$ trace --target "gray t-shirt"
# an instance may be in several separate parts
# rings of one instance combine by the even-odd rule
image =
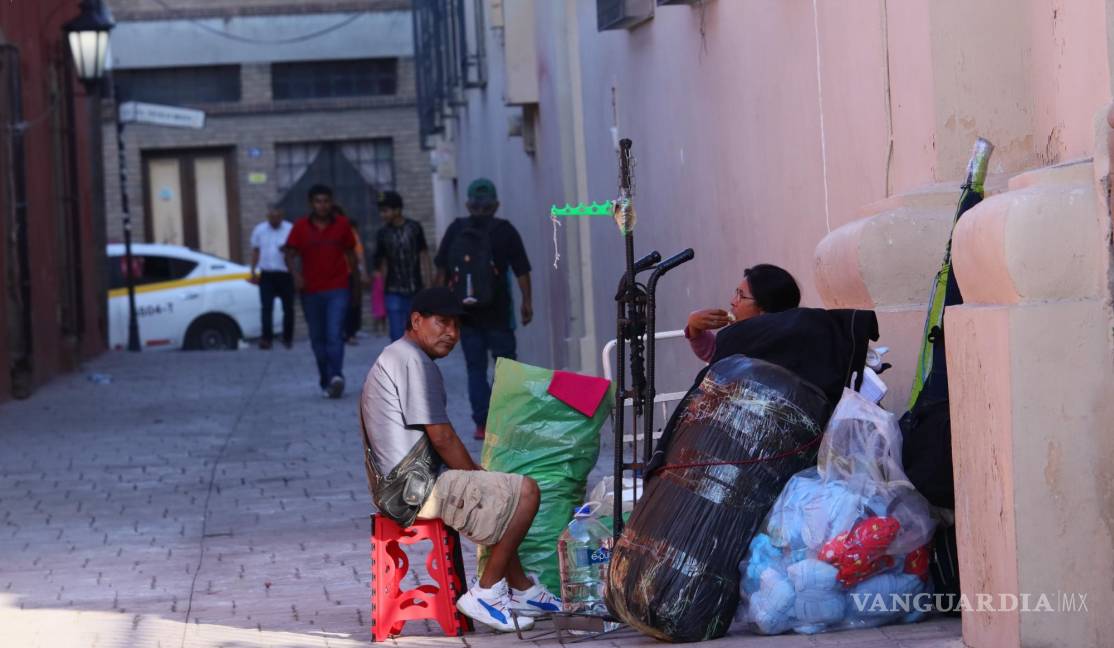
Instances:
[[[362,391],[361,405],[367,438],[379,473],[385,476],[401,461],[426,432],[418,426],[450,423],[446,410],[447,397],[440,370],[426,353],[404,336],[384,349],[367,375]]]

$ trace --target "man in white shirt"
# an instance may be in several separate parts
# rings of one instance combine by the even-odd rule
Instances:
[[[283,315],[282,343],[288,350],[292,346],[294,319],[293,305],[294,283],[285,261],[283,250],[292,227],[291,223],[284,220],[281,208],[272,204],[268,209],[267,220],[258,224],[254,229],[251,236],[252,255],[251,268],[251,281],[259,286],[262,311],[262,336],[258,346],[262,349],[271,349],[273,340],[273,303],[276,296],[281,300]]]

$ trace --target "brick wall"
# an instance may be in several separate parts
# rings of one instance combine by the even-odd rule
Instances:
[[[272,90],[270,68],[269,64],[246,64],[241,66],[241,99],[244,104],[265,104],[272,102]]]
[[[401,59],[399,73],[399,95],[353,99],[272,102],[269,65],[246,65],[242,67],[243,99],[242,103],[205,106],[208,114],[205,130],[196,131],[141,125],[128,125],[125,134],[127,157],[129,201],[136,241],[145,241],[142,166],[142,152],[189,148],[234,147],[240,219],[240,247],[246,259],[251,228],[263,218],[267,203],[277,200],[275,143],[334,141],[388,137],[393,140],[396,187],[406,200],[406,214],[422,223],[432,245],[435,241],[430,173],[428,154],[420,149],[414,93],[413,59]],[[104,123],[108,240],[123,240],[114,124]],[[267,173],[268,182],[258,185],[249,184],[248,175],[254,172]],[[253,147],[261,150],[260,158],[250,158],[247,152]],[[112,108],[106,105],[105,114],[112,115]]]

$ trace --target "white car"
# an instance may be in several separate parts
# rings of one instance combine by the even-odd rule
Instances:
[[[136,305],[140,343],[144,349],[236,349],[242,339],[258,338],[261,334],[261,308],[258,287],[250,282],[250,267],[177,245],[159,244],[132,244]],[[108,312],[110,349],[125,349],[128,341],[129,311],[124,244],[109,244],[107,248],[109,271]],[[275,330],[282,330],[282,310],[277,303],[274,312]]]

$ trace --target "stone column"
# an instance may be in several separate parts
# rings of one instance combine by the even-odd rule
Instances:
[[[1110,163],[1106,145],[1109,128],[1104,118],[1097,121],[1097,158],[1024,173],[1012,179],[1006,192],[989,198],[966,214],[955,231],[952,263],[966,304],[948,309],[945,318],[950,391],[960,569],[964,595],[974,609],[963,616],[964,641],[973,648],[1012,646],[1109,646],[1114,632],[1114,448],[1114,357],[1112,353],[1109,272],[1111,229],[1104,186]],[[1035,611],[990,612],[986,607],[1011,608],[1014,602]],[[1087,611],[1066,611],[1085,603]]]
[[[894,367],[881,376],[890,389],[883,406],[900,415],[905,409],[920,346],[931,285],[942,261],[960,191],[957,184],[939,184],[889,198],[862,208],[858,219],[830,233],[816,248],[815,283],[827,308],[875,309],[879,319],[880,339],[877,345],[891,347],[886,359]]]

